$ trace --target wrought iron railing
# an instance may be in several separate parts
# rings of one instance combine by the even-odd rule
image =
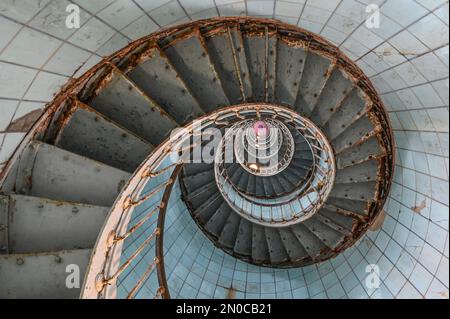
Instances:
[[[102,229],[93,252],[86,276],[82,292],[82,298],[135,298],[145,285],[146,297],[151,294],[156,298],[170,298],[164,267],[163,239],[166,215],[170,207],[171,193],[183,165],[183,157],[178,156],[187,150],[191,151],[196,145],[192,143],[191,138],[212,127],[221,128],[232,125],[236,122],[251,118],[276,118],[290,123],[312,142],[314,138],[318,140],[311,145],[315,159],[314,164],[316,175],[321,177],[311,179],[308,190],[309,194],[315,192],[320,200],[312,199],[310,194],[305,196],[310,199],[311,210],[302,217],[306,218],[318,209],[328,193],[334,178],[334,161],[331,148],[321,132],[311,123],[289,109],[268,104],[246,104],[222,109],[212,114],[206,115],[172,134],[171,138],[158,146],[134,174],[117,199]],[[292,201],[288,205],[295,211],[300,211]]]
[[[290,124],[306,141],[309,145],[313,160],[308,180],[302,185],[289,194],[276,198],[259,198],[252,196],[241,190],[233,183],[228,175],[223,153],[227,137],[224,138],[218,148],[221,152],[216,152],[215,171],[215,177],[221,194],[230,206],[243,217],[252,222],[263,225],[274,227],[283,227],[301,222],[310,217],[321,208],[333,185],[336,171],[333,150],[324,134],[309,120],[291,111],[266,109],[252,115],[280,120]],[[229,132],[229,136],[233,136],[234,132]]]

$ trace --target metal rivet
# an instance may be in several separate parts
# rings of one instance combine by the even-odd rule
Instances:
[[[24,260],[21,258],[17,258],[16,261],[17,265],[23,265],[24,264]]]

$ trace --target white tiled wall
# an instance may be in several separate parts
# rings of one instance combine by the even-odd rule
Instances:
[[[131,41],[165,26],[184,21],[221,15],[253,15],[276,18],[319,33],[340,47],[370,76],[381,95],[390,113],[395,132],[398,152],[397,169],[391,198],[386,206],[387,217],[382,230],[369,233],[360,244],[328,264],[302,269],[302,274],[308,278],[308,291],[301,296],[394,297],[413,297],[448,298],[448,241],[449,119],[449,33],[448,0],[173,0],[1,0],[0,8],[0,170],[26,132],[11,131],[12,125],[31,112],[41,109],[70,77],[79,76],[105,56],[121,48]],[[383,285],[378,291],[367,291],[363,283],[363,270],[368,263],[378,263],[382,270]],[[66,6],[76,2],[81,8],[81,29],[65,29]],[[381,6],[381,24],[379,29],[368,29],[364,23],[367,16],[366,7],[370,2]],[[328,267],[334,271],[323,271]],[[338,286],[329,283],[340,282]]]

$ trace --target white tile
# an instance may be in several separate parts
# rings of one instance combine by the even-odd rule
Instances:
[[[390,273],[384,282],[384,283],[393,295],[395,296],[399,293],[406,281],[406,279],[402,274],[402,273],[395,268],[394,268]]]
[[[350,37],[342,44],[340,48],[352,59],[356,60],[371,50],[363,45],[363,44],[352,37]]]
[[[186,16],[180,5],[175,1],[173,1],[160,7],[150,12],[151,17],[161,26],[165,26],[169,25],[182,18]]]
[[[446,170],[445,161],[443,157],[429,154],[427,154],[427,158],[430,168],[430,174],[435,177],[441,178],[441,179],[445,178],[447,174]]]
[[[426,78],[416,69],[415,65],[410,62],[406,62],[394,68],[395,72],[400,75],[400,77],[404,80],[407,85],[412,86],[422,84],[427,82]]]
[[[214,8],[215,6],[214,0],[202,0],[201,2],[197,0],[179,0],[180,3],[189,15],[193,14],[209,9]]]
[[[116,0],[72,0],[72,1],[88,11],[93,14],[95,14],[109,5],[115,1]],[[154,3],[154,0],[150,1]]]
[[[449,224],[449,207],[438,202],[434,201],[432,201],[430,218],[432,222],[448,230]]]
[[[448,106],[449,104],[449,80],[448,78],[440,81],[436,81],[430,84],[432,85],[432,86],[439,96],[441,98],[443,105]]]
[[[0,3],[0,12],[6,16],[10,17],[23,23],[27,22],[43,8],[48,4],[50,0],[43,0],[39,1],[33,0],[23,0],[19,1],[15,0],[2,0]]]
[[[0,150],[0,163],[3,163],[7,161],[11,156],[25,135],[25,133],[6,133],[4,136],[3,144]]]
[[[158,25],[150,19],[147,15],[143,15],[142,17],[132,23],[121,31],[124,34],[131,39],[134,40],[150,34],[159,29]]]
[[[411,61],[414,65],[421,73],[421,74],[425,76],[427,80],[432,81],[443,78],[448,77],[449,73],[448,67],[437,58],[432,52],[427,54],[419,57]]]
[[[19,102],[15,101],[0,99],[0,132],[2,132],[6,130],[6,129],[9,125],[18,106]],[[0,144],[1,146],[1,142],[0,140]]]
[[[346,35],[343,33],[335,29],[328,26],[327,27],[326,25],[321,34],[323,36],[332,42],[336,45],[340,45],[346,38]]]
[[[117,33],[97,51],[98,54],[102,56],[108,56],[112,54],[126,46],[130,42],[127,38],[122,35],[118,33]]]
[[[407,57],[412,58],[429,50],[428,48],[409,32],[406,30],[400,33],[388,41],[400,52]]]
[[[115,31],[97,19],[93,18],[84,25],[71,36],[68,41],[79,46],[91,51],[95,51],[99,48],[114,35]]]
[[[323,24],[306,20],[305,19],[301,19],[297,25],[307,30],[312,32],[319,33],[323,26]]]
[[[246,14],[246,7],[244,2],[240,1],[240,2],[231,3],[226,5],[220,6],[219,2],[218,4],[218,9],[221,17],[222,16],[241,16]]]
[[[402,28],[399,24],[389,18],[383,14],[381,14],[380,17],[380,27],[371,29],[371,31],[378,35],[379,36],[384,39],[388,39],[389,38],[401,30]]]
[[[261,16],[265,15],[272,16],[274,13],[275,4],[273,0],[264,1],[252,0],[247,0],[247,11],[248,15],[252,15]]]
[[[13,98],[22,98],[37,72],[36,70],[31,69],[23,67],[17,66],[11,64],[0,62],[0,97]]]
[[[62,43],[61,41],[42,33],[28,28],[23,28],[20,32],[8,47],[4,51],[0,56],[0,59],[24,65],[38,68],[42,67],[45,63]],[[45,45],[41,44],[45,43]]]
[[[143,11],[135,5],[132,1],[126,0],[117,0],[112,4],[98,13],[97,16],[111,26],[115,28],[120,30],[134,21],[142,15]]]
[[[408,86],[408,85],[405,81],[395,69],[391,69],[381,73],[381,77],[386,81],[393,90],[397,90],[402,89]]]
[[[399,293],[396,297],[396,298],[401,299],[423,299],[422,293],[421,295],[410,282],[406,282],[405,284]]]
[[[0,16],[0,28],[2,31],[2,35],[0,38],[0,53],[2,50],[17,33],[20,29],[21,25],[11,21],[7,19]]]
[[[72,3],[66,0],[59,0],[57,1],[53,1],[40,12],[37,16],[33,18],[29,25],[42,31],[62,39],[66,39],[77,30],[75,28],[71,29],[66,26],[66,20],[69,14],[66,10],[67,6],[71,5]],[[80,25],[82,25],[88,21],[92,16],[86,12],[81,7],[79,11],[80,15]]]
[[[52,101],[54,94],[58,92],[65,83],[67,82],[68,78],[45,72],[40,72],[37,76],[26,95],[25,94],[25,99],[41,101]]]
[[[447,1],[448,0],[414,0],[426,8],[431,11],[435,9]]]
[[[303,8],[303,4],[299,3],[294,3],[282,1],[276,1],[275,15],[279,15],[287,17],[299,17],[302,9]]]
[[[22,101],[19,105],[15,114],[13,120],[14,121],[22,117],[31,112],[38,110],[43,110],[46,104],[38,102],[34,102]]]
[[[344,16],[352,19],[356,21],[360,22],[364,21],[367,17],[366,8],[367,6],[353,0],[343,0],[339,5],[336,10],[336,13],[342,16]]]
[[[447,67],[449,67],[449,45],[447,45],[433,52],[441,59],[442,62],[446,64]]]
[[[65,43],[56,53],[44,67],[44,70],[51,71],[69,76],[73,75],[74,72],[89,58],[91,54],[86,51],[67,43]]]
[[[274,19],[290,24],[295,25],[297,24],[298,20],[299,17],[288,17],[277,15],[275,15]]]
[[[449,23],[449,3],[447,3],[447,4],[434,11],[434,14],[439,17],[442,21],[448,25]]]
[[[205,10],[195,13],[191,14],[191,17],[193,20],[197,20],[210,18],[218,16],[218,12],[216,8],[215,7],[210,9]]]
[[[392,67],[397,65],[406,61],[406,59],[403,54],[402,54],[391,45],[389,43],[385,42],[375,49],[376,54],[378,55],[380,59],[384,61],[386,64]]]
[[[326,23],[332,13],[331,11],[326,10],[310,5],[307,4],[303,10],[301,18],[305,20],[322,24]]]
[[[444,204],[448,205],[449,204],[448,195],[448,181],[443,181],[439,179],[435,178],[432,178],[433,198],[439,201]]]
[[[449,27],[433,14],[429,14],[429,15],[423,18],[408,29],[411,32],[426,45],[427,45],[429,49],[434,49],[449,43]]]
[[[150,0],[152,1],[144,0],[136,0],[136,4],[137,3],[147,12],[149,12],[163,5],[168,3],[173,0]]]
[[[384,14],[401,25],[405,27],[412,23],[429,12],[421,6],[413,1],[409,0],[388,0],[381,8],[382,13]]]
[[[331,12],[335,10],[341,1],[342,0],[315,0],[307,3],[307,5],[315,6],[315,7],[323,9]],[[291,0],[287,0],[289,1]]]
[[[449,298],[449,292],[448,287],[446,287],[439,281],[435,278],[432,282],[430,287],[426,294],[426,298],[429,299],[444,299],[448,300]]]
[[[99,56],[95,55],[91,55],[90,57],[83,65],[75,74],[75,77],[79,77],[80,76],[86,72],[92,67],[94,66],[101,61],[101,58]]]
[[[425,294],[427,291],[430,285],[433,278],[433,277],[424,267],[419,264],[417,264],[414,270],[411,275],[410,280],[410,281],[413,285],[421,294]]]
[[[428,108],[431,107],[443,106],[443,102],[439,96],[430,84],[425,84],[412,88],[416,96],[420,101],[423,106]]]

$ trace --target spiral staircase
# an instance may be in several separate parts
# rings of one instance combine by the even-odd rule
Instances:
[[[380,214],[390,188],[394,158],[393,138],[387,116],[374,88],[359,68],[330,43],[316,35],[295,27],[271,20],[244,18],[222,18],[195,22],[168,29],[136,41],[100,63],[61,92],[29,133],[11,159],[3,176],[0,203],[0,297],[13,298],[104,298],[117,297],[116,287],[124,283],[120,276],[147,249],[155,250],[152,267],[142,271],[128,297],[132,297],[157,267],[155,294],[163,298],[170,297],[165,276],[163,244],[164,222],[172,189],[179,186],[186,211],[210,240],[228,254],[251,264],[267,267],[301,267],[333,258],[356,242]],[[168,154],[179,151],[170,137],[175,128],[186,127],[188,133],[180,133],[176,142],[192,134],[191,122],[196,119],[222,130],[245,121],[276,120],[283,124],[294,143],[286,147],[292,150],[292,156],[284,168],[266,176],[250,171],[237,161],[218,167],[218,163],[167,163]],[[85,285],[76,289],[66,289],[67,265],[78,264]],[[255,215],[243,202],[253,207],[271,207],[269,215]],[[131,246],[129,239],[141,237],[142,246]],[[308,210],[302,203],[307,200]]]

